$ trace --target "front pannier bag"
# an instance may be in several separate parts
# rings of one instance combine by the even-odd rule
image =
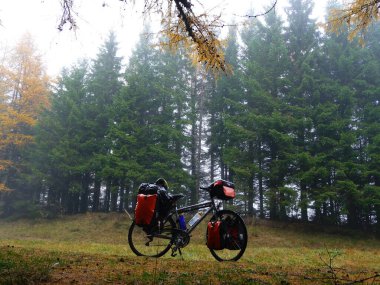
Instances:
[[[217,199],[226,200],[234,199],[235,197],[235,187],[233,183],[228,181],[222,180],[217,180],[212,184],[211,189],[211,196],[217,198]]]
[[[142,194],[138,194],[137,197],[137,203],[135,209],[135,223],[140,226],[146,226],[151,225],[151,224],[155,217],[155,213],[157,200],[157,194],[149,195]]]
[[[242,236],[244,229],[242,223],[237,219],[233,219],[229,217],[221,220],[213,221],[209,221],[207,229],[207,244],[208,248],[215,250],[229,249],[230,250],[237,250],[241,249],[243,240],[242,241]]]
[[[222,221],[218,220],[219,221],[212,221],[208,222],[207,233],[207,247],[214,250],[220,250],[224,248],[223,236]]]
[[[238,250],[241,248],[242,244],[243,241],[241,237],[242,237],[244,229],[242,223],[237,219],[228,218],[223,221],[225,224],[226,232],[225,241],[225,248],[232,250]]]

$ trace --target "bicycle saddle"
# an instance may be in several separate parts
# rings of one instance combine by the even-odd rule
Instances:
[[[184,194],[175,194],[171,195],[171,202],[173,202],[173,203],[177,201],[185,196]]]

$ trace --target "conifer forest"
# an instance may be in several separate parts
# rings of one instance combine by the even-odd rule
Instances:
[[[0,216],[49,216],[90,212],[133,212],[138,186],[144,182],[154,182],[161,176],[169,182],[170,193],[184,193],[183,204],[195,203],[208,197],[198,188],[219,179],[234,181],[238,195],[231,206],[244,215],[277,220],[296,220],[327,225],[340,225],[380,232],[380,25],[376,22],[367,30],[364,46],[356,39],[348,40],[345,30],[338,34],[327,34],[311,16],[313,1],[290,0],[284,15],[272,12],[245,25],[230,26],[226,35],[225,57],[233,72],[216,74],[209,69],[194,64],[182,48],[175,53],[161,48],[150,34],[147,26],[132,54],[123,64],[123,55],[119,53],[117,36],[111,31],[107,40],[100,46],[96,57],[85,59],[63,69],[58,79],[52,79],[45,73],[42,58],[37,55],[31,36],[25,36],[11,52],[0,55]]]

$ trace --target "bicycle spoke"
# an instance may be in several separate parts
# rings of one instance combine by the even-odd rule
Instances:
[[[164,229],[159,232],[155,233],[155,231],[158,231],[158,228],[153,228],[147,233],[143,228],[138,226],[133,223],[130,228],[128,236],[128,241],[131,248],[133,252],[137,255],[149,256],[154,257],[159,257],[163,255],[170,249],[172,237],[173,229],[175,227],[175,223],[171,219],[165,222]]]

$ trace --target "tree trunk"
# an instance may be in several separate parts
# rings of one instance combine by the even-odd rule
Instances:
[[[377,221],[375,225],[376,228],[378,233],[380,233],[380,206],[378,205],[376,206],[375,207],[376,221]],[[378,176],[376,176],[375,179],[375,186],[380,187],[380,177]]]
[[[307,188],[305,184],[301,180],[300,185],[300,198],[301,216],[301,220],[305,222],[309,221],[308,220],[308,216],[307,207],[308,209],[307,202]]]
[[[69,193],[68,206],[68,213],[71,214],[77,214],[79,209],[79,193]]]
[[[95,177],[94,188],[93,202],[92,206],[92,210],[93,212],[97,212],[99,211],[100,199],[101,181],[97,174]]]
[[[118,197],[120,186],[118,181],[116,180],[114,180],[112,184],[111,191],[111,210],[112,212],[116,212],[117,210],[117,203]]]
[[[120,213],[123,212],[123,211],[125,207],[124,202],[125,204],[125,187],[126,189],[124,179],[122,179],[120,183],[119,197],[120,199],[119,203],[118,210]]]
[[[254,208],[253,209],[254,195],[254,190],[253,183],[255,175],[256,174],[252,173],[247,186],[248,186],[248,215],[252,217],[253,216],[255,215]]]
[[[190,153],[191,175],[193,179],[194,183],[193,188],[191,194],[191,203],[194,204],[198,202],[198,198],[197,179],[197,165],[196,161],[197,155],[197,113],[196,99],[197,95],[197,72],[195,72],[192,79],[192,86],[190,102],[191,114],[190,113],[191,121],[191,146]]]
[[[132,205],[131,206],[130,211],[134,211],[134,210],[136,206],[136,196],[134,191],[133,190],[133,185],[134,185],[136,184],[132,183],[129,188],[129,194],[130,192],[129,198],[131,202],[128,203]]]
[[[88,210],[88,203],[90,176],[88,173],[85,173],[82,177],[82,192],[80,196],[80,212],[82,213],[86,213]]]
[[[124,207],[129,213],[131,210],[131,206],[130,204],[132,200],[133,193],[132,188],[131,190],[133,184],[129,182],[125,184],[125,198]]]
[[[107,179],[106,184],[106,191],[104,200],[103,211],[105,212],[109,212],[110,208],[110,204],[111,188],[112,184],[110,179]]]
[[[263,172],[262,165],[262,159],[260,154],[259,159],[259,170],[258,175],[259,199],[259,204],[260,210],[259,208],[260,214],[260,218],[265,218],[264,205],[264,196],[263,181],[263,177],[262,170]]]
[[[270,193],[269,204],[269,211],[270,219],[273,220],[277,220],[278,218],[278,213],[277,206],[278,208],[277,193],[277,189],[271,188],[268,190],[272,193]]]
[[[196,175],[195,196],[195,202],[196,204],[199,200],[199,189],[201,181],[201,177],[202,173],[201,174],[202,146],[203,125],[204,107],[204,98],[205,94],[204,81],[202,83],[200,93],[198,97],[198,103],[199,123],[197,137],[197,148]],[[205,80],[205,76],[203,76],[203,80],[204,80]]]
[[[213,141],[211,141],[210,148],[210,177],[212,183],[215,179],[215,146]],[[210,121],[210,125],[213,126],[215,125],[215,115],[213,112],[211,115]],[[211,134],[211,137],[215,135],[213,134]]]
[[[225,166],[223,161],[221,158],[220,163],[221,175],[221,179],[225,180],[226,179],[225,174]]]
[[[280,202],[279,207],[279,216],[280,220],[285,221],[283,220],[287,220],[286,208],[284,204],[285,198],[285,196],[282,190],[281,192],[280,190],[279,197]]]

